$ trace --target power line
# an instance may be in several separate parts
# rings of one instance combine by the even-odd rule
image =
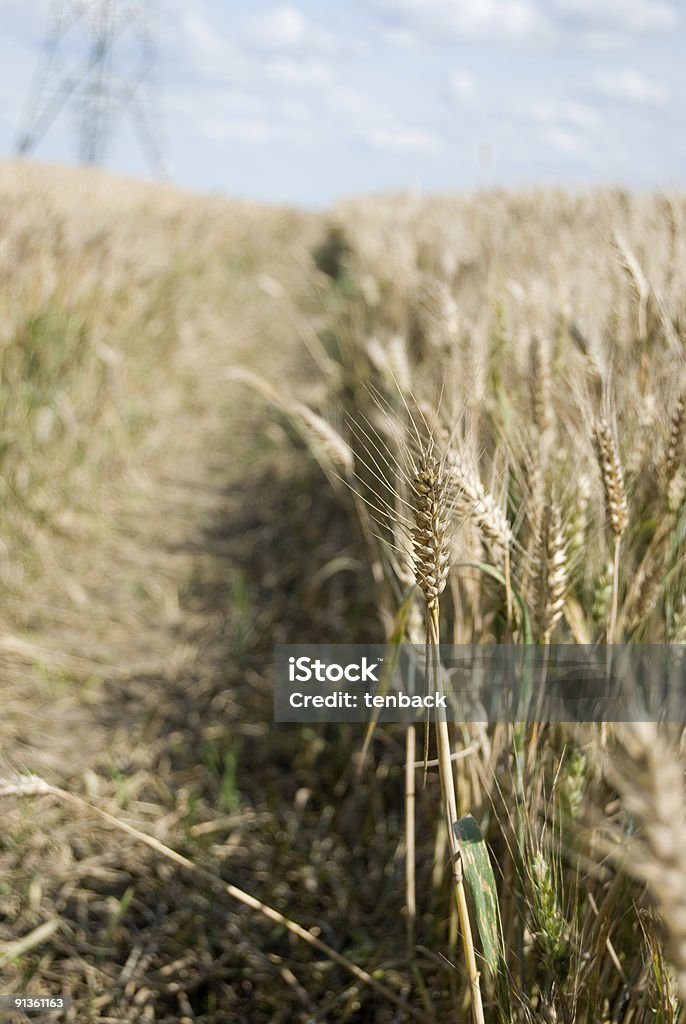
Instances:
[[[26,114],[17,147],[21,155],[33,152],[65,108],[70,106],[76,116],[79,156],[84,163],[99,164],[103,162],[120,116],[126,112],[131,119],[153,173],[163,178],[168,176],[162,141],[162,124],[154,72],[158,54],[158,28],[157,5],[153,0],[53,0],[46,36],[28,100]]]

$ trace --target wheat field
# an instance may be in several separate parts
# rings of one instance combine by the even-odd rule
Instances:
[[[0,754],[0,991],[70,996],[72,1007],[44,1018],[94,1022],[458,1021],[671,1022],[686,1017],[686,816],[681,728],[655,725],[433,724],[426,754],[423,730],[397,725],[276,725],[272,719],[272,652],[274,643],[382,643],[398,636],[433,651],[437,644],[680,644],[686,641],[683,552],[686,516],[684,200],[612,190],[572,194],[546,190],[426,199],[410,195],[349,200],[323,215],[230,202],[88,172],[9,164],[0,166],[1,471]]]

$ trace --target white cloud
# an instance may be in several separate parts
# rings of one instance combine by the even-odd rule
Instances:
[[[476,96],[477,88],[477,82],[475,77],[470,71],[463,69],[459,69],[452,72],[449,77],[449,82],[451,93],[459,102],[465,106],[469,106],[473,103]]]
[[[544,140],[552,149],[566,157],[575,158],[579,158],[588,154],[588,141],[579,133],[561,128],[550,128],[544,134]]]
[[[305,128],[285,124],[268,118],[244,120],[240,119],[215,118],[208,116],[200,120],[199,129],[208,140],[215,142],[228,141],[251,144],[261,144],[277,142],[301,145],[308,145],[312,139],[312,133]]]
[[[194,130],[211,142],[229,141],[251,145],[278,142],[302,145],[309,144],[316,133],[316,111],[307,98],[299,98],[286,91],[272,92],[266,91],[262,94],[251,93],[211,86],[192,98],[183,93],[172,94],[170,107],[183,116],[191,120]]]
[[[679,15],[675,6],[665,0],[596,0],[554,0],[553,5],[556,12],[561,15],[588,27],[608,30],[613,34],[634,33],[651,30],[671,30],[679,23]]]
[[[441,148],[438,138],[431,133],[424,130],[399,128],[390,130],[375,129],[366,134],[366,140],[374,149],[395,154],[422,153],[427,154],[436,152]]]
[[[26,0],[0,0],[0,15],[23,15],[28,18],[37,19],[44,18],[47,14],[49,9],[48,0],[33,0],[27,3]]]
[[[273,126],[267,122],[252,119],[248,121],[239,119],[231,120],[224,117],[218,118],[207,115],[200,119],[198,126],[201,133],[204,137],[213,142],[229,140],[250,143],[262,143],[271,141],[274,136]]]
[[[359,124],[362,119],[369,119],[370,115],[375,113],[376,104],[367,93],[353,86],[347,85],[338,85],[329,90],[324,96],[328,110],[334,115],[345,119],[354,124]]]
[[[333,76],[331,66],[320,60],[307,60],[303,61],[285,60],[278,60],[264,64],[264,75],[272,81],[286,85],[297,87],[319,86],[331,82]]]
[[[367,0],[368,4],[381,20],[381,34],[388,42],[406,46],[419,41],[453,41],[465,38],[543,40],[548,42],[569,43],[586,48],[602,50],[622,49],[635,42],[638,35],[647,31],[664,32],[673,30],[680,22],[679,6],[669,0]]]
[[[262,104],[259,97],[240,91],[224,91],[220,94],[212,90],[190,91],[176,89],[167,89],[165,96],[165,110],[184,118],[197,119],[199,109],[202,113],[200,119],[206,115],[247,118],[259,116],[262,110]]]
[[[377,35],[385,42],[393,46],[408,48],[415,46],[418,40],[418,34],[415,30],[409,26],[400,24],[393,24],[382,21],[376,28]]]
[[[295,43],[312,37],[300,30],[307,24],[302,18],[276,20],[277,31],[272,35],[266,34],[271,46],[246,46],[246,38],[228,33],[221,9],[212,11],[203,0],[197,0],[193,7],[183,6],[180,0],[169,0],[177,9],[173,28],[169,27],[170,43],[193,76],[184,89],[203,117],[207,113],[205,106],[211,96],[214,109],[219,105],[219,96],[223,97],[220,112],[212,114],[212,136],[251,141],[272,137],[274,130],[272,123],[281,119],[287,106],[299,110],[298,121],[305,121],[304,109],[308,108],[313,116],[323,95],[334,88],[334,69],[328,54],[298,48]],[[222,116],[227,116],[227,128],[220,128]],[[193,116],[192,109],[182,111],[187,119]],[[252,117],[256,126],[242,125]],[[269,19],[273,11],[267,11],[262,17]],[[291,8],[275,8],[282,14]]]
[[[597,127],[600,123],[600,118],[596,110],[585,104],[567,100],[549,99],[544,98],[527,105],[522,105],[520,109],[521,115],[543,124],[559,127],[587,130]]]
[[[602,126],[602,117],[592,106],[569,99],[556,97],[543,97],[515,102],[512,107],[514,115],[524,122],[523,131],[525,136],[532,139],[535,145],[541,144],[561,158],[573,161],[588,163],[599,137],[598,129]]]
[[[330,50],[334,41],[331,34],[319,28],[310,22],[301,11],[292,5],[283,4],[260,13],[249,19],[246,25],[246,33],[249,41],[262,48],[287,51],[306,49],[313,50]]]
[[[224,77],[228,67],[232,67],[234,54],[223,28],[209,14],[204,4],[199,2],[191,6],[176,0],[172,0],[171,17],[164,20],[162,26],[164,47],[176,50],[184,63],[205,78],[209,75]]]
[[[406,38],[410,32],[417,38],[452,40],[466,38],[527,37],[547,31],[547,19],[540,8],[529,0],[372,0],[374,8],[386,21],[388,31],[401,33],[401,39]]]
[[[578,35],[579,41],[585,49],[602,52],[621,51],[629,49],[632,44],[632,38],[630,34],[620,33],[614,31],[592,28],[584,28]]]
[[[597,72],[593,79],[593,84],[597,92],[609,98],[636,103],[664,104],[669,98],[669,92],[661,84],[650,79],[634,68],[607,68]]]

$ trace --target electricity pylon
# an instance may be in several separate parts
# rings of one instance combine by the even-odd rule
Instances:
[[[33,151],[65,107],[71,104],[77,117],[80,159],[85,163],[102,164],[119,116],[126,111],[131,117],[153,173],[167,178],[167,164],[163,153],[161,123],[156,86],[153,75],[158,49],[157,5],[151,0],[53,0],[48,29],[28,103],[26,116],[17,148],[23,154]]]

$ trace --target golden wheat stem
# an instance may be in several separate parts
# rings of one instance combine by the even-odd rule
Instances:
[[[506,637],[511,638],[513,617],[513,598],[511,572],[511,555],[510,548],[506,547],[504,555],[504,570],[506,603]]]
[[[443,709],[437,709],[435,725],[440,783],[447,829],[456,902],[469,983],[474,1024],[485,1024],[479,973],[464,882],[461,854],[455,828],[458,818],[457,799],[447,718]],[[430,674],[435,692],[444,693],[439,664],[440,631],[439,626],[439,603],[437,598],[427,605],[427,661],[430,667]]]
[[[615,536],[614,547],[611,608],[607,639],[608,644],[614,644],[616,640],[618,613],[619,580],[620,562],[621,536]]]
[[[414,724],[410,724],[407,729],[406,738],[405,793],[405,852],[406,858],[405,881],[405,893],[407,918],[406,929],[408,958],[412,958],[414,953],[416,910],[415,849],[415,808],[416,796],[415,785],[416,729]]]

